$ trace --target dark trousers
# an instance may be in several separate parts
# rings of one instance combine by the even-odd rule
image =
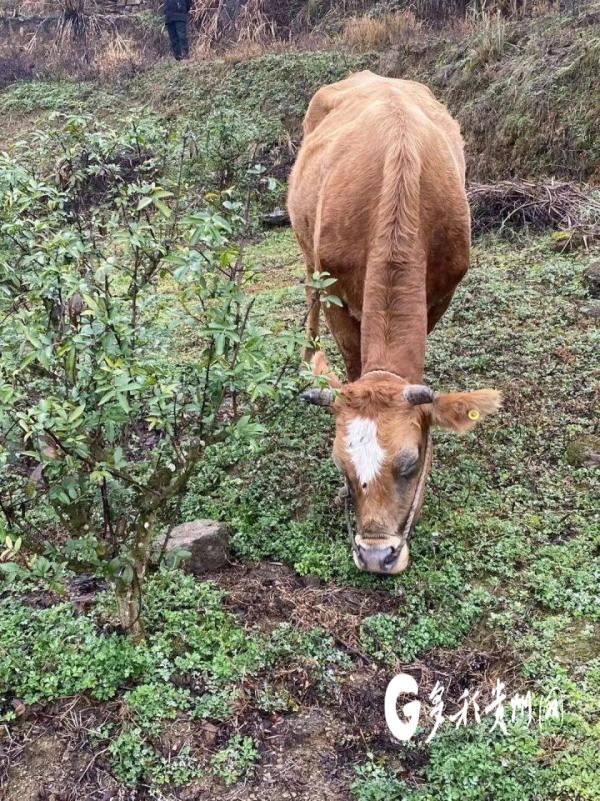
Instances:
[[[189,48],[187,30],[187,20],[177,20],[166,23],[172,50],[175,59],[180,60],[189,56]]]

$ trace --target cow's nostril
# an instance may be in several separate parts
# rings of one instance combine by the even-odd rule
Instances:
[[[393,548],[394,547],[389,547],[389,552],[387,556],[383,559],[383,565],[388,568],[392,566],[395,562],[397,558],[397,549]]]
[[[365,549],[362,545],[358,545],[357,548],[357,553],[358,559],[362,566],[365,567],[367,566],[367,561],[365,558]]]

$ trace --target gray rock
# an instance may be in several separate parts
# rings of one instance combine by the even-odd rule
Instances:
[[[229,561],[228,554],[230,531],[226,525],[218,521],[207,519],[201,519],[175,526],[168,535],[165,549],[165,554],[178,550],[185,550],[191,552],[191,557],[183,563],[185,568],[194,575],[198,575],[221,568]]]
[[[592,435],[583,435],[569,443],[566,449],[566,458],[568,463],[576,467],[600,467],[600,436]]]
[[[592,298],[600,298],[600,261],[596,261],[585,270],[583,274],[583,282]]]
[[[290,221],[287,209],[278,207],[270,212],[263,214],[261,218],[263,224],[267,227],[275,227],[286,226],[290,224]]]
[[[600,300],[598,301],[593,301],[582,308],[583,314],[592,319],[596,320],[600,320]]]

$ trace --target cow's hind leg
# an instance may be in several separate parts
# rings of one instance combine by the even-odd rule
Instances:
[[[361,374],[360,326],[359,321],[352,317],[345,306],[341,307],[331,304],[323,308],[329,328],[335,339],[344,361],[349,382],[357,380]]]

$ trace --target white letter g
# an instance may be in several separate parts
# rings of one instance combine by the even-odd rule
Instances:
[[[421,702],[417,701],[412,701],[404,705],[402,710],[407,720],[401,721],[397,712],[397,700],[401,694],[418,695],[418,686],[416,680],[408,674],[400,673],[391,680],[386,689],[384,705],[386,722],[389,729],[395,739],[405,742],[411,739],[417,729],[420,712]]]

